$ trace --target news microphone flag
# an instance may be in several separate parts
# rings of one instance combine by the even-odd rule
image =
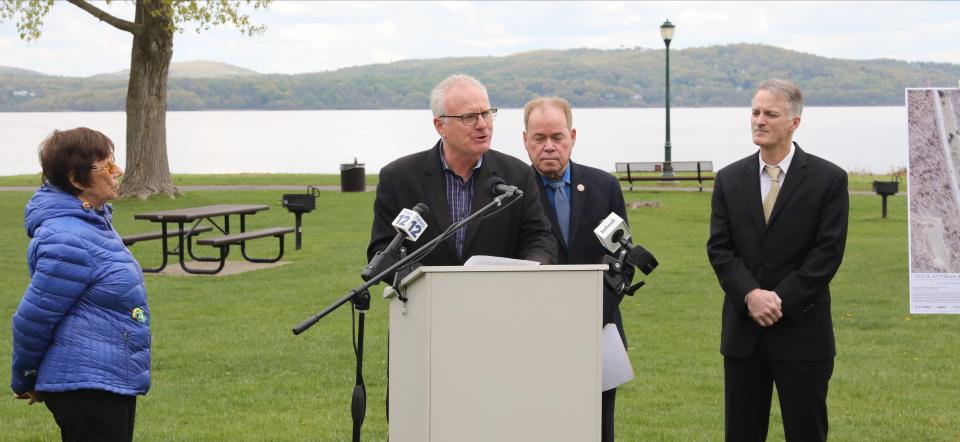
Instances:
[[[418,212],[414,210],[404,208],[393,221],[392,225],[398,232],[402,232],[410,241],[416,242],[428,226],[427,224]],[[420,203],[415,209],[424,204]]]
[[[595,228],[594,232],[601,244],[612,253],[616,253],[621,247],[620,242],[621,238],[627,240],[631,239],[631,232],[626,222],[613,211]]]

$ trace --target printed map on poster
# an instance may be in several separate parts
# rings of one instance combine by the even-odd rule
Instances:
[[[909,149],[908,181],[910,270],[910,313],[960,314],[960,186],[958,186],[960,166],[960,89],[906,89]]]

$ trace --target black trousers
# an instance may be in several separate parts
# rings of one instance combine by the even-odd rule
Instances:
[[[51,412],[61,430],[61,438],[65,442],[111,441],[133,441],[136,404],[136,396],[120,395],[101,390],[77,390],[57,393],[47,392],[41,393],[45,405]]]
[[[614,421],[615,399],[617,389],[615,388],[602,393],[602,407],[601,409],[602,421],[601,442],[614,442]]]
[[[773,386],[776,386],[780,404],[786,441],[823,441],[827,439],[828,421],[826,400],[829,380],[832,375],[834,363],[833,359],[821,361],[788,361],[773,359],[758,345],[753,354],[746,358],[724,358],[725,380],[725,432],[727,441],[745,442],[766,440],[768,429]]]

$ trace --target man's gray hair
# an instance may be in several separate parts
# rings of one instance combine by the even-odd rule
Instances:
[[[757,88],[757,91],[764,90],[786,97],[790,108],[795,118],[801,116],[803,109],[803,99],[802,94],[798,87],[793,83],[787,80],[775,79],[771,79],[761,83]]]
[[[444,104],[446,92],[452,87],[456,85],[466,84],[478,88],[483,94],[485,98],[489,101],[487,90],[480,81],[473,77],[465,74],[458,73],[449,76],[438,83],[431,92],[430,97],[431,109],[435,118],[447,113]]]

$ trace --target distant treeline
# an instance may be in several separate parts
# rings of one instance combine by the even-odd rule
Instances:
[[[169,110],[257,109],[268,110],[329,109],[426,109],[430,88],[442,78],[457,71],[474,75],[487,85],[492,105],[505,108],[522,107],[527,100],[540,95],[560,95],[577,107],[661,107],[664,103],[664,49],[634,49],[612,50],[581,49],[532,51],[504,57],[471,57],[405,61],[348,68],[327,72],[293,75],[266,74],[227,78],[173,78],[169,79]],[[909,62],[885,59],[864,61],[827,58],[765,45],[738,44],[671,51],[671,105],[679,107],[714,107],[747,106],[756,83],[770,77],[795,80],[804,92],[807,106],[891,106],[904,104],[904,87],[956,87],[960,78],[960,64]],[[28,71],[0,68],[0,111],[117,111],[125,109],[126,80],[48,76]]]

